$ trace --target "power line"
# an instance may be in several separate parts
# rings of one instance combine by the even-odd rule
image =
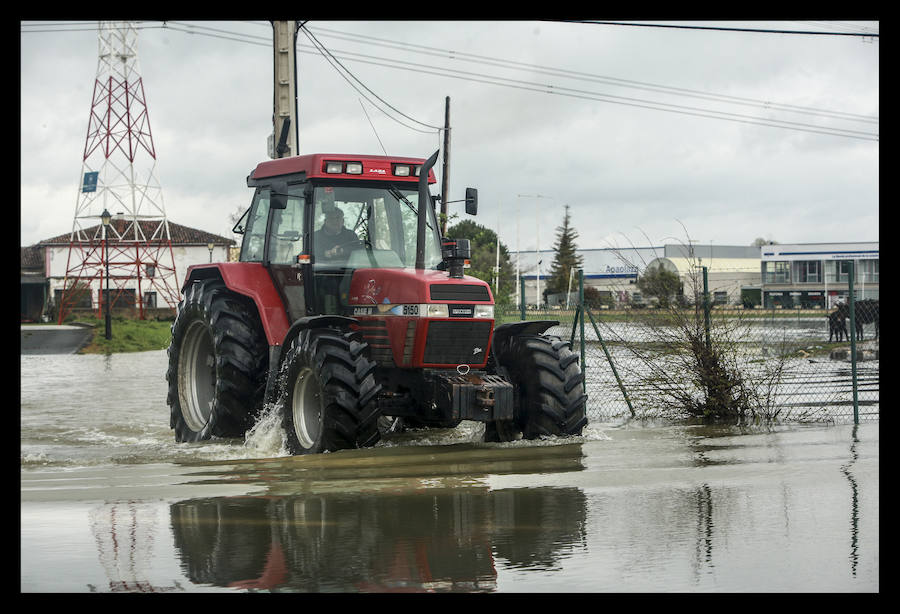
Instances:
[[[19,31],[23,34],[40,33],[54,33],[77,32],[97,32],[97,21],[91,22],[72,22],[60,23],[42,22],[35,24],[19,24],[23,28],[29,28]],[[166,25],[134,25],[135,30],[148,29],[164,29]],[[52,28],[50,29],[34,29],[36,28]],[[67,26],[65,28],[53,26]],[[72,26],[86,26],[84,27],[70,27]]]
[[[878,140],[878,134],[789,121],[751,116],[714,110],[620,96],[506,78],[445,68],[438,68],[427,65],[366,55],[362,57],[349,57],[344,59],[397,69],[415,71],[421,73],[453,78],[538,92],[611,103],[696,116],[751,124],[790,129],[851,138],[861,138],[867,140]],[[877,118],[853,114],[815,109],[819,113],[811,112],[813,108],[779,104],[697,92],[711,97],[706,99],[721,102],[731,102],[727,98],[746,101],[769,110],[784,110],[847,120],[877,122]],[[201,26],[168,22],[162,26],[172,30],[258,45],[270,45],[272,39]],[[334,55],[322,46],[314,36],[307,34],[313,42],[315,51],[306,52],[300,44],[302,53],[315,53],[325,58],[354,89],[390,118],[406,127],[420,132],[424,132],[406,124],[393,117],[361,93],[334,64],[336,63],[376,98],[398,113],[419,124],[440,131],[439,127],[426,124],[404,114],[376,95],[343,66]],[[593,75],[560,69],[546,69],[552,71],[584,75],[600,79],[604,78]],[[492,59],[486,56],[456,52],[447,52],[455,55],[486,59]],[[502,60],[495,60],[499,63],[536,67],[528,64]],[[409,47],[418,47],[434,53],[434,49],[419,45],[403,44]],[[681,89],[649,84],[641,84],[652,88]],[[356,35],[360,38],[388,42],[378,38]],[[358,56],[363,55],[352,52],[337,51],[350,56]],[[656,89],[652,89],[660,93],[674,93]],[[198,31],[201,29],[209,30],[215,34]],[[462,76],[447,74],[449,72],[455,72]],[[188,30],[177,28],[183,24]],[[304,26],[305,34],[309,30]],[[334,58],[333,64],[329,57]],[[624,82],[629,80],[618,80]]]
[[[811,35],[838,36],[848,36],[872,38],[878,38],[880,34],[864,33],[838,32],[806,31],[790,30],[760,29],[713,26],[696,26],[665,24],[656,24],[582,20],[561,20],[571,23],[578,23],[602,25],[608,25],[681,29],[721,31],[763,33],[782,34]]]
[[[798,23],[820,27],[830,27],[860,33],[872,33],[872,28],[858,24],[839,22],[819,22],[815,21],[803,22],[801,21],[796,23]]]
[[[386,157],[388,155],[386,150],[379,136],[375,127],[366,111],[361,99],[358,99],[361,107],[369,123],[372,128],[376,138],[378,141]]]
[[[432,126],[419,121],[403,113],[385,101],[370,89],[357,78],[326,49],[305,27],[300,27],[311,41],[319,52],[357,92],[364,97],[377,108],[390,118],[404,126],[413,130],[424,133],[431,133],[431,131],[423,131],[408,125],[396,119],[375,104],[367,97],[354,85],[350,81],[344,73],[350,76],[366,90],[381,102],[404,117],[423,126],[439,130],[440,128],[436,126]],[[335,63],[343,69],[343,72],[335,67]]]
[[[711,115],[724,113],[718,111],[697,109],[689,111],[693,107],[685,107],[681,110],[659,106],[650,106],[663,103],[655,103],[651,101],[646,104],[609,99],[600,94],[591,95],[588,91],[579,95],[576,90],[566,93],[564,88],[518,85],[490,80],[464,77],[438,72],[385,64],[363,59],[358,59],[354,61],[446,77],[543,93],[623,105],[654,110],[671,112],[699,117],[796,130],[834,136],[839,136],[878,141],[878,135],[873,133],[865,133],[835,128],[831,129],[808,124],[798,124],[794,122],[784,122],[780,120],[765,120],[765,118],[755,118],[759,121],[751,121],[749,116],[741,116],[737,114],[726,114],[734,117],[727,117],[720,115]],[[847,134],[851,132],[857,132],[857,135]],[[786,125],[792,123],[797,124],[792,126]],[[667,105],[673,107],[679,105]]]
[[[428,74],[532,91],[649,109],[672,112],[706,118],[727,120],[772,127],[778,127],[830,135],[869,140],[877,140],[877,134],[840,128],[828,127],[784,120],[772,119],[714,110],[613,95],[551,85],[531,82],[443,68],[435,68],[431,66],[409,62],[369,56],[341,50],[339,53],[360,56],[347,58],[353,61],[397,69],[413,71],[422,74]],[[452,75],[447,72],[460,73],[465,76]],[[389,65],[383,61],[395,63]]]
[[[254,36],[241,33],[222,30],[205,26],[195,26],[191,24],[184,24],[177,22],[164,22],[162,27],[173,31],[199,35],[226,40],[251,44],[262,46],[271,47],[272,43],[272,37]],[[217,33],[215,34],[206,32],[202,30],[209,30]],[[222,35],[227,34],[231,36]]]
[[[719,102],[761,107],[767,110],[781,110],[833,118],[875,123],[879,120],[875,117],[824,109],[779,103],[743,97],[720,94],[618,78],[506,60],[480,55],[461,52],[444,50],[408,43],[400,43],[363,35],[348,34],[321,28],[315,29],[348,41],[394,48],[409,48],[414,52],[457,60],[477,62],[481,64],[488,63],[501,67],[523,70],[535,70],[549,74],[579,80],[591,81],[675,95],[692,97]]]
[[[877,123],[879,118],[870,116],[805,106],[793,105],[763,100],[721,94],[619,78],[507,60],[499,58],[450,50],[443,50],[423,45],[393,41],[376,37],[317,27],[308,30],[318,32],[323,32],[332,37],[353,42],[403,50],[455,60],[477,62],[481,64],[488,63],[499,67],[543,72],[555,76],[602,83],[616,86],[627,87],[671,95],[690,97],[716,102],[763,108],[768,111],[784,111],[841,120]],[[206,26],[197,26],[176,22],[166,23],[191,28],[190,32],[211,35],[195,31],[194,28],[255,39],[260,44],[269,44],[270,39],[237,33]],[[401,62],[384,58],[377,58],[384,61]],[[229,40],[240,40],[232,38],[220,37]],[[353,53],[341,51],[337,53]]]
[[[355,90],[375,107],[391,119],[412,130],[422,133],[429,134],[433,131],[424,131],[409,125],[392,116],[372,101],[351,82],[346,75],[351,77],[380,101],[404,117],[414,122],[430,128],[440,129],[414,119],[398,110],[378,96],[367,87],[339,62],[337,58],[326,49],[308,31],[302,23],[300,27],[311,41],[316,55],[321,55]],[[211,37],[261,46],[271,46],[272,42],[270,37],[257,36],[209,27],[177,22],[167,22],[162,26],[174,31]],[[299,45],[302,51],[303,45]]]

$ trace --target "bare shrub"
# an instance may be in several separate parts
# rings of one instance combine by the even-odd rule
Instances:
[[[691,268],[684,276],[684,293],[675,300],[657,303],[656,308],[630,311],[628,338],[611,339],[615,334],[603,336],[618,345],[641,366],[630,373],[631,387],[642,406],[653,408],[660,418],[693,418],[747,422],[775,420],[780,411],[776,403],[776,394],[784,373],[788,352],[786,347],[771,348],[771,354],[762,357],[760,345],[752,341],[750,325],[759,320],[743,310],[711,310],[703,291],[702,266],[690,255]]]

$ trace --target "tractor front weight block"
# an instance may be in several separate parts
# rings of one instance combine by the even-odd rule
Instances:
[[[514,413],[514,395],[512,383],[501,377],[473,371],[465,374],[441,371],[429,373],[433,391],[434,408],[443,418],[451,421],[468,420],[487,422],[499,420],[512,420]]]

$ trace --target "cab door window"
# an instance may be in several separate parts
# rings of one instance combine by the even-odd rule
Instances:
[[[259,188],[256,192],[248,214],[244,232],[240,258],[241,262],[262,262],[264,257],[265,239],[270,200],[270,193],[269,188]]]
[[[277,209],[272,211],[271,236],[269,244],[269,261],[274,264],[293,264],[297,262],[297,256],[305,253],[304,233],[305,198],[301,185],[289,186],[286,209]]]

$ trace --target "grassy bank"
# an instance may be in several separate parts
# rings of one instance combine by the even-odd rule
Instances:
[[[117,316],[113,317],[111,326],[112,336],[110,340],[105,339],[105,322],[93,315],[82,314],[76,317],[66,323],[76,322],[92,325],[94,334],[92,341],[79,353],[110,353],[148,351],[164,349],[169,346],[172,321],[140,320]],[[727,316],[753,319],[822,316],[823,311],[794,311],[754,310],[727,312],[723,310],[714,310],[713,318]],[[574,310],[544,310],[536,311],[528,310],[526,314],[526,320],[537,320],[550,319],[559,321],[563,326],[570,327],[575,314]],[[639,316],[655,315],[655,311],[634,311],[592,310],[594,317],[602,322],[630,321]],[[513,308],[500,308],[495,312],[496,324],[520,321],[520,312]],[[825,349],[830,350],[833,344],[823,345]],[[586,326],[591,327],[590,322],[586,320]]]
[[[103,354],[146,351],[165,349],[169,346],[171,331],[171,321],[140,320],[118,317],[113,317],[111,321],[111,339],[107,340],[105,336],[105,321],[94,317],[79,317],[77,322],[91,325],[93,329],[93,339],[78,353],[85,354]]]

